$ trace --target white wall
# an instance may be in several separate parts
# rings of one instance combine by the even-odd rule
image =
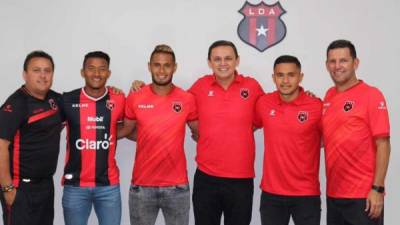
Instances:
[[[297,1],[282,0],[281,4],[288,11],[282,17],[288,29],[286,38],[279,44],[261,53],[241,41],[236,34],[237,25],[243,17],[238,12],[245,0],[213,0],[137,1],[133,0],[117,1],[94,0],[80,1],[37,0],[0,0],[0,67],[1,71],[0,102],[4,101],[12,92],[22,84],[22,63],[27,53],[36,49],[42,49],[50,53],[55,59],[56,67],[54,89],[58,91],[66,91],[82,86],[83,82],[79,74],[84,54],[93,50],[104,50],[110,54],[112,74],[109,83],[127,91],[131,81],[135,79],[150,81],[146,65],[151,51],[156,44],[167,43],[175,49],[179,66],[174,79],[175,83],[187,89],[200,75],[210,72],[205,61],[208,47],[216,39],[227,39],[236,43],[242,60],[239,69],[242,73],[253,75],[268,92],[274,89],[271,79],[272,64],[274,59],[281,54],[292,54],[298,56],[302,62],[305,75],[303,86],[322,97],[325,91],[332,83],[324,66],[326,46],[333,40],[340,38],[350,39],[356,46],[361,62],[358,72],[360,78],[382,90],[387,98],[391,118],[392,154],[386,183],[387,191],[385,206],[385,216],[386,224],[394,224],[399,205],[400,193],[400,182],[395,173],[400,170],[399,163],[400,155],[397,149],[399,145],[399,103],[395,100],[399,92],[398,85],[400,73],[396,66],[400,61],[400,32],[398,24],[400,20],[400,2],[396,0],[373,1],[369,0],[341,0],[329,1],[317,0]],[[121,181],[123,204],[123,224],[129,224],[127,194],[131,172],[135,146],[132,142],[119,141],[117,158],[121,171]],[[65,142],[63,136],[59,165],[55,179],[57,188],[55,224],[63,224],[62,218],[60,177],[64,160]],[[257,132],[256,187],[259,183],[262,165],[262,139],[261,132]],[[192,141],[188,139],[186,145],[189,174],[192,182],[195,165],[194,161],[195,147]],[[255,190],[252,224],[260,224],[258,209],[260,191],[258,187]],[[324,197],[325,182],[323,163],[321,169],[322,192]],[[325,206],[324,204],[321,224],[325,224]],[[91,215],[90,224],[97,224],[95,217]],[[157,224],[163,224],[161,213]],[[271,4],[276,2],[269,0],[264,2]],[[191,224],[195,224],[191,215]],[[260,1],[249,1],[255,4]]]

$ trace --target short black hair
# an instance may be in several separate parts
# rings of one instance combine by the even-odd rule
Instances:
[[[27,71],[28,66],[30,62],[33,58],[43,58],[48,59],[51,63],[53,71],[55,67],[53,59],[50,54],[47,53],[41,50],[36,50],[31,52],[26,56],[26,57],[24,61],[23,67],[24,71]]]
[[[285,63],[294,63],[300,70],[301,68],[301,64],[297,57],[290,55],[282,55],[280,56],[275,60],[274,65],[274,69],[278,64]]]
[[[85,65],[88,59],[91,58],[99,58],[103,59],[107,62],[107,66],[111,65],[110,64],[110,58],[108,54],[104,52],[100,51],[95,51],[87,53],[84,57],[83,66],[82,68],[85,68]]]
[[[238,58],[239,57],[238,52],[236,47],[231,41],[223,40],[218,40],[211,44],[208,50],[208,60],[212,59],[211,58],[211,53],[214,48],[221,46],[229,46],[233,48],[236,58]]]
[[[174,64],[176,61],[176,60],[174,52],[171,47],[165,44],[159,44],[161,45],[156,45],[154,49],[151,54],[150,59],[151,62],[152,57],[156,54],[160,53],[169,54],[172,56]]]
[[[357,55],[355,47],[350,41],[342,39],[338,39],[340,40],[336,40],[330,43],[327,49],[327,51],[326,53],[328,58],[328,55],[329,51],[334,49],[341,48],[348,48],[350,52],[350,54],[353,59],[357,58]]]

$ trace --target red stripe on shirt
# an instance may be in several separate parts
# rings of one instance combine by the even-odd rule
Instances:
[[[55,114],[59,111],[57,110],[50,110],[43,112],[30,117],[29,116],[28,123],[29,124],[35,122],[42,119],[46,118]]]
[[[16,133],[15,137],[14,135],[13,153],[13,184],[16,188],[17,187],[19,186],[20,174],[20,132],[19,129]]]

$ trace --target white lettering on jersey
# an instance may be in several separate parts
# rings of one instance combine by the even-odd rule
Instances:
[[[154,105],[152,104],[139,104],[138,107],[140,109],[150,109],[154,108]]]
[[[83,149],[90,150],[98,150],[103,149],[108,150],[111,144],[112,145],[114,143],[110,140],[112,140],[112,136],[111,134],[109,138],[107,133],[105,134],[104,135],[104,140],[95,141],[95,140],[84,139],[80,139],[76,140],[75,147],[79,150],[85,150]]]
[[[87,121],[90,122],[103,122],[104,118],[105,117],[101,116],[99,117],[87,117]]]

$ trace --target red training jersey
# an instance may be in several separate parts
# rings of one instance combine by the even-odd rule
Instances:
[[[264,150],[263,174],[260,187],[263,191],[279,195],[296,196],[307,196],[320,195],[319,176],[319,170],[321,139],[320,121],[322,112],[322,103],[320,99],[307,96],[301,88],[299,95],[296,99],[289,103],[282,101],[278,91],[262,96],[257,102],[256,107],[255,126],[264,128]]]
[[[115,157],[117,142],[117,123],[123,120],[124,112],[125,98],[123,94],[114,94],[110,89],[102,96],[98,98],[93,98],[87,95],[83,88],[66,93],[64,93],[62,97],[63,102],[62,107],[65,119],[67,123],[67,147],[66,160],[62,182],[65,185],[70,185],[84,187],[91,187],[113,185],[119,184],[119,170],[116,163]]]
[[[360,80],[359,83],[343,92],[338,92],[334,86],[327,91],[324,101],[324,106],[322,120],[325,151],[327,186],[327,194],[329,197],[342,198],[366,198],[370,190],[374,179],[376,156],[376,151],[375,138],[380,137],[388,137],[390,128],[388,114],[384,97],[380,91],[376,88],[368,85]]]
[[[255,104],[258,98],[263,94],[263,90],[259,84],[255,79],[236,74],[234,80],[227,90],[223,88],[218,84],[214,75],[207,75],[197,80],[188,91],[195,95],[197,105],[199,114],[199,138],[197,146],[197,154],[196,159],[199,169],[207,174],[218,177],[235,178],[251,178],[255,176],[254,170],[255,148],[253,129],[253,119],[255,111]]]
[[[169,186],[188,183],[186,160],[184,150],[185,124],[189,121],[197,120],[197,115],[196,104],[193,96],[178,87],[174,87],[168,95],[164,96],[160,96],[154,93],[150,85],[146,85],[140,91],[132,93],[128,96],[126,103],[126,118],[136,121],[137,137],[137,143],[135,159],[131,182],[133,185],[150,186]]]

